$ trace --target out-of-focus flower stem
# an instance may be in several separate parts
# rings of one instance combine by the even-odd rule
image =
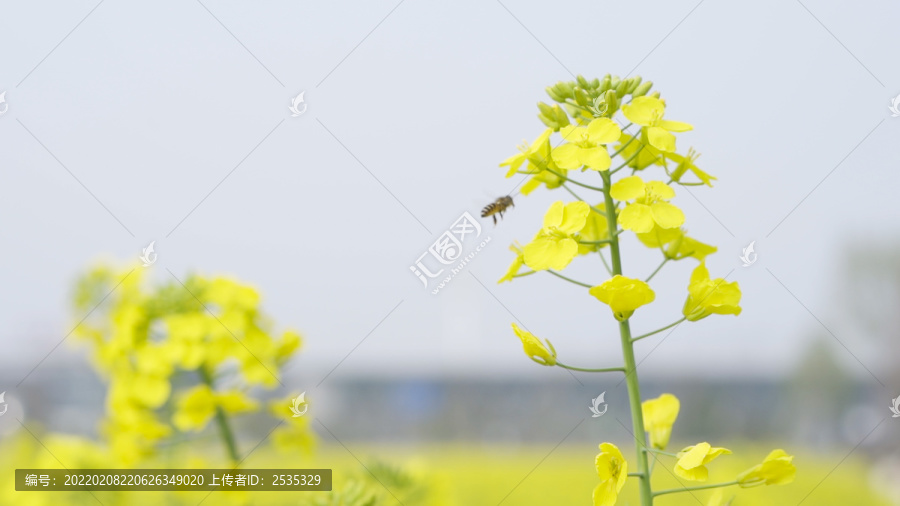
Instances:
[[[714,484],[705,485],[679,488],[662,490],[654,493],[653,495],[656,496],[674,493],[687,492],[691,491],[708,489],[725,487],[737,484],[739,483],[736,480],[731,482],[726,482]]]
[[[646,447],[646,438],[642,412],[639,384],[636,372],[636,364],[629,322],[625,320],[619,322],[619,327],[629,399],[635,441],[637,449],[637,458],[639,481],[640,502],[641,506],[652,506],[653,501]],[[611,178],[609,171],[603,171],[601,175],[604,183],[603,192],[606,209],[609,236],[611,240],[610,247],[613,275],[622,275],[622,269],[617,228],[617,218],[615,204],[610,194]]]
[[[215,421],[218,426],[220,435],[225,446],[228,454],[233,464],[237,465],[239,462],[239,458],[236,444],[233,432],[229,424],[227,416],[221,406],[216,406],[215,415]],[[198,371],[202,380],[210,389],[214,389],[212,376],[205,366],[200,366]]]

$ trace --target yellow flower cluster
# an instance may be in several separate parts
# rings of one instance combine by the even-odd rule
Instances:
[[[258,403],[247,394],[250,386],[272,387],[278,383],[276,373],[300,346],[300,335],[289,330],[276,339],[271,335],[268,321],[259,311],[259,294],[252,288],[226,278],[207,278],[195,276],[148,291],[143,288],[142,271],[120,272],[100,267],[80,280],[76,303],[81,310],[97,307],[102,294],[108,294],[102,308],[78,326],[74,333],[91,344],[94,362],[110,383],[102,429],[113,454],[122,465],[131,465],[152,454],[158,442],[174,431],[201,431],[219,410],[226,415],[258,411]],[[213,377],[229,373],[236,374],[244,388],[221,391],[215,389]],[[180,394],[173,393],[173,377],[179,375],[178,384],[195,384]]]
[[[596,467],[600,481],[593,493],[593,506],[611,506],[615,504],[627,476],[628,465],[618,447],[611,443],[603,443],[599,446],[601,451],[596,457]],[[642,403],[642,413],[650,438],[651,452],[660,452],[666,448],[680,408],[680,401],[673,395],[668,393]],[[767,456],[763,462],[739,474],[733,482],[722,482],[721,486],[738,485],[745,488],[763,485],[782,485],[792,482],[797,471],[792,462],[793,457],[780,449],[776,449]],[[675,476],[690,481],[707,481],[709,476],[707,465],[720,456],[732,453],[729,449],[711,446],[708,442],[703,442],[684,448],[674,456],[677,460],[673,468]]]

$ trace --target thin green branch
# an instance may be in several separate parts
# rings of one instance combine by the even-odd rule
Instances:
[[[585,372],[625,372],[625,369],[622,367],[600,368],[583,368],[565,365],[558,361],[557,360],[556,365],[569,370]]]
[[[739,483],[736,479],[735,481],[690,487],[661,490],[653,493],[654,497],[668,494],[710,489],[716,488],[720,488],[735,485]]]
[[[686,317],[682,317],[682,318],[675,322],[666,326],[651,332],[636,337],[632,339],[632,342],[635,342],[639,340],[656,334],[678,325],[686,320]]]
[[[610,276],[614,276],[613,275],[612,271],[604,255],[602,250],[598,250],[598,253],[605,268],[607,272]]]
[[[220,436],[222,439],[230,459],[235,465],[240,461],[235,440],[234,435],[228,422],[228,419],[222,407],[217,405],[215,409],[215,421],[219,428]],[[210,373],[205,366],[201,366],[198,370],[202,381],[211,389],[213,389],[213,381]]]
[[[516,278],[517,278],[526,276],[531,275],[536,273],[537,271],[532,270],[522,273],[516,274],[511,277]]]
[[[614,174],[626,166],[638,156],[639,156],[645,145],[641,144],[636,151],[631,157],[616,168],[611,170],[609,174]]]
[[[562,279],[574,284],[582,286],[582,287],[591,288],[596,285],[593,285],[577,281],[562,275],[552,270],[547,270],[547,272]]]
[[[672,260],[668,257],[665,257],[664,259],[657,267],[645,280],[645,282],[649,282],[661,269],[669,260]]]
[[[600,192],[604,190],[601,188],[585,184],[570,178],[566,175],[560,173],[548,167],[549,168],[544,169],[565,181],[572,182],[572,183],[585,188]]]

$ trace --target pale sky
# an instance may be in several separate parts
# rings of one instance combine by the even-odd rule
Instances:
[[[559,190],[521,197],[499,225],[481,221],[490,242],[439,295],[426,291],[408,267],[464,210],[472,213],[518,184],[496,165],[543,129],[535,114],[545,86],[575,75],[636,74],[653,81],[667,100],[667,117],[695,125],[677,141],[702,153],[699,166],[719,178],[714,188],[677,189],[675,203],[684,209],[690,234],[721,249],[708,260],[711,274],[739,281],[744,294],[741,317],[711,317],[638,345],[646,374],[782,375],[825,324],[859,360],[833,342],[848,371],[863,377],[882,366],[877,349],[846,320],[837,286],[843,248],[850,243],[883,244],[897,236],[898,119],[887,108],[900,89],[896,6],[886,0],[856,3],[852,12],[839,2],[560,2],[496,2],[372,1],[340,7],[332,3],[152,2],[90,1],[4,3],[0,20],[0,92],[6,91],[7,112],[0,117],[0,252],[0,336],[2,369],[24,374],[48,353],[83,315],[72,314],[67,305],[75,277],[97,259],[133,262],[151,240],[159,256],[150,277],[161,280],[194,272],[231,275],[257,287],[279,326],[299,329],[307,343],[291,371],[315,381],[347,356],[334,375],[424,375],[567,374],[534,368],[509,327],[516,319],[541,337],[551,338],[564,361],[589,368],[620,365],[619,340],[607,309],[580,289],[543,274],[496,285],[513,257],[507,245],[532,238],[550,202],[571,199]],[[637,334],[678,319],[693,262],[667,267],[652,281],[658,300],[632,319]],[[626,274],[645,277],[659,260],[629,237],[624,251]],[[607,276],[592,259],[566,272],[597,285]],[[63,343],[40,368],[59,366],[73,355],[73,343]],[[744,269],[738,257],[749,241],[756,241],[757,263]],[[307,113],[292,118],[287,106],[304,90]]]

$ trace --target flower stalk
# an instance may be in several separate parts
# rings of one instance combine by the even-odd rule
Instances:
[[[227,416],[221,406],[217,405],[215,409],[215,414],[214,418],[219,430],[219,433],[228,455],[233,464],[237,465],[240,461],[234,435],[229,423]],[[206,367],[201,366],[198,369],[201,379],[210,389],[213,389],[213,379]]]
[[[629,322],[627,319],[619,322],[619,327],[629,401],[631,412],[633,432],[637,449],[637,457],[640,499],[641,506],[652,506],[653,499],[647,455],[644,449],[646,445],[646,440],[641,403],[640,387],[636,371],[636,364]],[[613,275],[622,275],[622,267],[617,226],[616,206],[610,193],[611,184],[611,175],[607,172],[600,172],[604,182],[603,191],[610,241],[610,250]]]

